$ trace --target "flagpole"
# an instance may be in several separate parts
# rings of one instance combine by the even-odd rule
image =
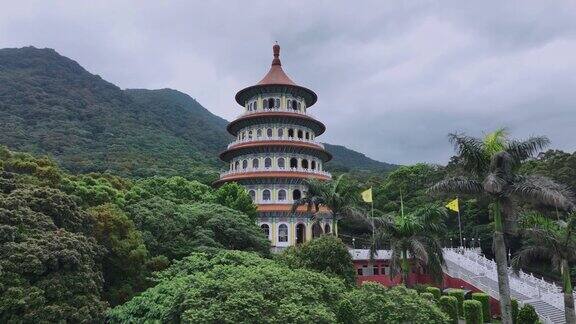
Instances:
[[[460,247],[463,247],[462,229],[461,224],[461,218],[459,204],[459,200],[457,196],[457,201],[458,207],[457,205],[458,221],[459,231],[460,243]]]

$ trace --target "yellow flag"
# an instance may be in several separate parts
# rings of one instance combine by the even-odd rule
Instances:
[[[454,200],[449,202],[446,206],[449,209],[453,211],[459,212],[459,205],[458,198],[454,199]]]
[[[362,198],[364,202],[369,202],[369,203],[373,202],[372,197],[372,188],[369,188],[361,193]]]

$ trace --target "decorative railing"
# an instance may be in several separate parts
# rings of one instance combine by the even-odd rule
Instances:
[[[497,283],[498,281],[496,263],[482,256],[479,249],[445,248],[444,253],[445,259],[457,265],[463,270],[447,268],[446,271],[449,275],[460,278],[473,285],[497,299],[499,299],[499,292],[491,287],[485,285],[479,278],[486,277]],[[511,290],[526,297],[525,301],[519,300],[519,303],[530,303],[535,300],[539,300],[557,309],[558,312],[562,312],[564,305],[563,295],[559,286],[554,283],[547,282],[542,278],[537,278],[532,274],[528,274],[520,270],[516,273],[510,268],[508,268],[509,283]],[[550,319],[559,314],[544,313],[544,311],[540,311],[539,315],[545,323],[563,323],[562,319],[554,321]]]
[[[231,175],[244,174],[248,173],[263,172],[299,172],[303,173],[316,174],[326,176],[330,178],[332,177],[330,173],[323,171],[314,169],[296,168],[291,168],[269,167],[265,167],[261,168],[249,168],[238,170],[231,170],[224,172],[220,173],[220,178],[222,178]]]
[[[268,109],[262,109],[249,111],[245,111],[245,112],[237,116],[236,118],[240,118],[249,115],[257,114],[260,113],[275,112],[294,113],[292,114],[304,115],[315,119],[317,118],[313,115],[306,112],[307,111],[299,110],[286,109],[278,108],[274,108]]]
[[[291,137],[283,137],[275,136],[269,137],[265,136],[261,136],[261,137],[241,139],[231,143],[226,147],[229,149],[240,144],[255,142],[270,141],[291,141],[303,143],[308,143],[316,145],[323,149],[325,148],[323,144],[313,140],[301,138]]]

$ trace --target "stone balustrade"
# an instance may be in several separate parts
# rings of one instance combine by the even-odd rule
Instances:
[[[237,140],[229,144],[227,147],[229,149],[240,144],[256,142],[269,141],[292,141],[300,143],[308,143],[313,144],[320,147],[320,148],[325,149],[325,146],[321,143],[308,139],[293,137],[284,137],[274,136],[270,137],[266,136],[259,136],[261,137],[249,138]]]

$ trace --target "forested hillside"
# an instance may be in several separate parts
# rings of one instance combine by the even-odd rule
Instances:
[[[210,182],[224,165],[218,160],[218,154],[231,139],[225,128],[227,121],[209,112],[190,96],[171,89],[151,90],[123,90],[95,75],[91,74],[74,61],[60,55],[55,50],[28,47],[17,49],[0,49],[0,143],[16,150],[50,155],[66,169],[76,173],[107,172],[129,177],[145,177],[153,175],[178,175]],[[371,160],[361,154],[342,147],[329,146],[335,157],[332,165],[339,169],[367,169],[380,171],[379,162]]]
[[[380,172],[384,173],[393,170],[399,166],[397,165],[386,163],[374,160],[359,152],[354,151],[340,145],[325,144],[326,149],[333,155],[333,160],[327,163],[326,167],[332,171],[347,172],[353,171],[358,172]]]

